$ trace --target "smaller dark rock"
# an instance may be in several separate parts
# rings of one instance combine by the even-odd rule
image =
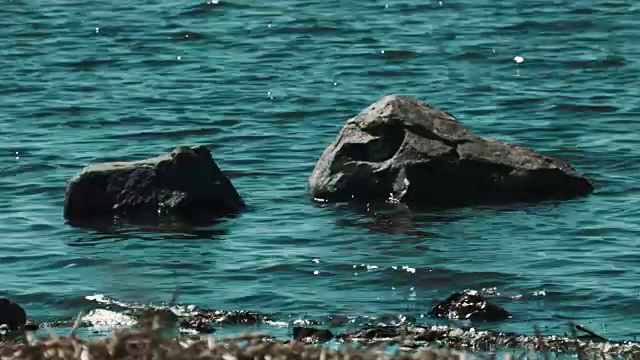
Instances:
[[[258,313],[245,311],[214,311],[216,312],[209,313],[208,316],[212,321],[223,324],[244,325],[253,325],[258,323],[262,321],[262,315]]]
[[[210,324],[208,319],[200,315],[196,315],[187,319],[183,319],[180,323],[180,327],[186,329],[192,329],[197,331],[202,334],[210,334],[215,332],[215,330]]]
[[[428,330],[423,333],[416,336],[414,340],[417,341],[421,341],[429,343],[439,340],[443,339],[442,333],[437,331],[430,331]]]
[[[436,305],[429,311],[428,315],[440,318],[477,321],[497,321],[506,320],[512,316],[509,312],[502,308],[489,302],[488,299],[480,295],[477,291],[471,290],[467,290],[462,293],[454,293],[445,300]]]
[[[298,341],[311,342],[326,342],[330,340],[334,337],[331,331],[327,329],[321,329],[306,327],[293,327],[293,336],[294,340]]]
[[[26,312],[21,306],[10,300],[5,298],[0,298],[0,325],[6,325],[7,330],[16,330],[20,329],[24,327],[26,323]]]
[[[154,220],[159,216],[169,216],[187,220],[202,219],[225,216],[237,213],[245,207],[244,202],[228,178],[216,164],[208,148],[204,146],[179,147],[170,153],[139,161],[102,163],[86,167],[69,181],[65,195],[64,216],[68,221],[76,223],[102,218],[125,217],[140,220]]]

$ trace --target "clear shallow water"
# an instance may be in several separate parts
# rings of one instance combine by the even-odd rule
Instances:
[[[640,333],[640,210],[640,146],[640,42],[640,7],[632,1],[336,1],[281,1],[267,4],[238,1],[168,3],[154,0],[133,4],[118,0],[104,2],[3,0],[0,12],[0,167],[4,169],[0,184],[0,294],[20,302],[35,320],[74,317],[78,311],[100,306],[84,298],[97,292],[125,302],[167,302],[178,283],[181,303],[226,309],[247,309],[297,317],[333,314],[373,316],[425,313],[435,300],[466,288],[497,288],[493,300],[515,314],[513,320],[483,327],[528,332],[537,324],[550,333],[565,333],[568,320],[582,323],[605,336],[630,339]],[[521,207],[473,207],[434,213],[380,213],[312,204],[306,193],[307,180],[317,159],[347,119],[384,95],[395,93],[415,96],[454,114],[477,134],[522,144],[568,161],[594,181],[598,190],[586,199]],[[190,144],[207,144],[251,208],[240,216],[206,228],[145,229],[124,227],[101,231],[68,227],[61,218],[65,181],[87,164],[101,161],[142,159]],[[514,56],[525,57],[518,66]]]

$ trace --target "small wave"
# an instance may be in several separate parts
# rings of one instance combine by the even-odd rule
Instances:
[[[373,37],[372,37],[366,36],[368,37],[363,37],[357,40],[356,43],[369,44],[379,43],[379,40],[378,40]]]
[[[580,68],[599,69],[603,70],[620,67],[626,65],[626,58],[622,56],[614,55],[610,55],[603,58],[592,60],[586,60],[568,61],[564,64],[572,68]]]
[[[131,317],[123,314],[108,310],[102,309],[93,310],[86,315],[82,317],[82,320],[87,323],[91,326],[95,328],[102,329],[108,329],[124,327],[131,327],[136,325],[138,322]]]
[[[451,59],[456,60],[485,60],[488,58],[485,54],[475,51],[468,51],[452,56]]]
[[[140,63],[142,64],[150,66],[157,67],[167,66],[179,64],[179,62],[176,57],[171,59],[150,59],[144,60]]]
[[[404,77],[413,75],[413,72],[408,70],[383,70],[377,69],[375,70],[369,70],[367,71],[367,75],[371,76],[386,77]]]
[[[16,85],[12,85],[8,86],[5,84],[1,90],[0,88],[0,94],[12,95],[19,94],[35,93],[44,91],[47,89],[41,86],[37,86],[29,85],[31,86]]]
[[[77,71],[93,71],[100,67],[110,65],[117,63],[117,60],[111,59],[82,59],[84,60],[76,61],[61,62],[57,65],[70,68]]]
[[[190,31],[181,31],[171,35],[172,40],[202,40],[207,39],[207,36],[201,33]]]
[[[502,27],[503,30],[512,31],[524,31],[522,32],[531,31],[549,31],[566,30],[577,31],[591,29],[594,25],[593,21],[585,20],[572,20],[550,21],[546,22],[540,21],[527,20],[518,23]]]
[[[618,111],[618,107],[607,105],[598,105],[576,104],[568,104],[560,104],[553,106],[552,110],[564,112],[584,112],[588,113],[592,112],[603,113],[615,112]]]
[[[183,16],[204,16],[209,15],[219,8],[221,5],[219,0],[207,0],[207,1],[191,7],[180,14]]]
[[[380,57],[385,60],[402,60],[414,58],[418,57],[420,54],[417,52],[409,50],[381,50],[380,55],[381,53]]]
[[[44,118],[61,114],[71,116],[81,115],[95,109],[95,108],[71,105],[70,106],[48,107],[38,111],[31,114],[32,117],[37,118]]]
[[[498,106],[514,107],[527,106],[532,104],[536,104],[543,103],[549,99],[542,97],[514,97],[502,100],[498,100]]]
[[[328,26],[311,26],[307,27],[303,26],[293,26],[291,27],[287,27],[277,28],[277,33],[288,34],[310,34],[317,35],[322,34],[341,33],[345,30],[338,27]]]
[[[286,112],[282,112],[275,114],[276,117],[280,119],[287,120],[293,119],[295,120],[299,120],[304,118],[306,114],[306,112],[302,111],[288,111]]]
[[[595,7],[581,7],[579,8],[575,8],[570,11],[571,14],[580,15],[586,15],[597,14],[600,10]]]
[[[128,115],[130,116],[125,116],[118,119],[117,122],[118,123],[122,125],[128,126],[135,125],[148,124],[152,124],[154,120],[150,117],[146,116],[132,115]]]
[[[171,131],[156,131],[136,132],[132,132],[121,134],[114,134],[108,138],[115,139],[174,139],[200,135],[211,135],[220,133],[222,130],[216,127],[208,127],[209,128],[175,130]]]
[[[85,299],[99,303],[107,305],[117,305],[121,307],[126,308],[130,306],[124,302],[120,302],[110,298],[103,294],[96,294],[94,295],[89,295],[85,296]]]

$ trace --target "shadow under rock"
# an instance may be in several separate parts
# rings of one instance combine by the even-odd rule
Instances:
[[[427,207],[411,206],[401,203],[396,204],[383,202],[360,203],[356,202],[348,203],[324,203],[314,202],[315,206],[334,210],[339,217],[336,221],[337,227],[347,227],[364,228],[373,232],[378,232],[390,235],[404,235],[412,237],[429,238],[441,238],[447,235],[425,231],[424,227],[430,224],[440,224],[453,223],[471,218],[476,218],[484,216],[495,216],[499,214],[519,212],[524,211],[528,213],[540,211],[547,211],[552,208],[572,203],[583,202],[587,200],[578,198],[569,200],[547,200],[541,201],[502,203],[498,202],[464,206],[435,207],[431,206]]]
[[[427,210],[421,211],[414,210],[403,204],[393,204],[380,202],[364,204],[358,203],[327,203],[323,204],[315,203],[319,207],[335,210],[342,216],[336,220],[336,226],[340,228],[348,227],[363,228],[373,232],[377,232],[392,235],[404,235],[412,237],[427,238],[442,237],[442,234],[438,234],[426,231],[422,228],[425,224],[434,223],[444,223],[455,222],[466,218],[465,214],[454,211]]]
[[[89,238],[83,237],[71,242],[68,246],[93,246],[105,241],[124,241],[133,239],[146,240],[199,240],[216,239],[228,234],[227,221],[238,215],[228,215],[230,216],[212,218],[206,217],[183,219],[172,217],[162,217],[110,218],[97,218],[81,221],[66,221],[69,225],[75,228],[92,231],[93,235]]]

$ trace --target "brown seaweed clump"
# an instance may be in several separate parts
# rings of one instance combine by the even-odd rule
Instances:
[[[109,338],[90,340],[81,339],[74,336],[64,337],[56,337],[52,336],[36,339],[26,334],[25,340],[20,342],[12,341],[0,344],[0,359],[5,360],[77,359],[83,360],[140,359],[161,359],[172,360],[195,359],[238,360],[274,360],[279,359],[316,360],[366,360],[370,360],[465,359],[471,355],[452,350],[428,349],[413,353],[384,354],[373,350],[345,348],[338,350],[330,350],[326,348],[308,345],[300,342],[280,342],[268,337],[257,335],[243,335],[231,338],[221,339],[212,338],[193,340],[182,340],[178,338],[162,338],[156,331],[150,330],[136,332],[128,330],[118,330]]]
[[[84,360],[111,360],[120,359],[153,360],[157,359],[170,360],[196,359],[235,360],[430,360],[442,359],[461,360],[476,358],[487,359],[503,358],[511,360],[528,358],[527,355],[534,355],[533,351],[541,352],[549,359],[548,353],[544,352],[543,346],[528,349],[532,352],[522,351],[519,355],[515,352],[505,352],[501,354],[473,353],[468,350],[457,350],[449,348],[423,348],[417,351],[403,350],[403,343],[396,352],[383,351],[395,341],[390,341],[357,348],[352,347],[347,342],[337,350],[307,344],[297,341],[282,342],[268,336],[256,334],[249,334],[228,338],[201,337],[194,339],[184,339],[176,337],[164,337],[156,322],[154,327],[138,331],[124,329],[115,331],[112,336],[100,339],[88,340],[75,337],[72,330],[71,336],[63,337],[50,336],[36,339],[27,331],[22,341],[11,340],[0,344],[0,360],[41,360],[45,359]],[[617,358],[640,359],[640,352],[637,347],[631,351],[614,354],[603,352],[580,352],[578,359],[597,358],[602,359]]]

